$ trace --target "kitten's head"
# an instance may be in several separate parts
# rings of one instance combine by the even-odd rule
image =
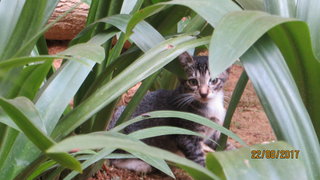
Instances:
[[[214,79],[211,79],[208,64],[208,56],[198,56],[192,57],[186,52],[179,56],[179,60],[185,71],[187,75],[187,80],[182,80],[181,83],[183,85],[183,89],[184,93],[190,94],[193,98],[193,99],[203,103],[207,102],[214,98],[216,94],[222,91],[224,84],[228,77],[229,69],[222,73]]]

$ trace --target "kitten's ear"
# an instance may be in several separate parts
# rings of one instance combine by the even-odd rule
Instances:
[[[229,75],[231,71],[231,67],[230,67],[226,69],[226,71]]]
[[[219,77],[223,82],[227,81],[227,80],[229,76],[230,70],[231,72],[231,67],[228,68],[223,72],[219,75]]]
[[[185,52],[179,56],[179,59],[180,63],[184,69],[187,69],[194,64],[195,61],[194,60],[187,52]]]

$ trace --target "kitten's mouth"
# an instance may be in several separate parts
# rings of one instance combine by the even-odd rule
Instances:
[[[209,98],[197,98],[198,101],[202,103],[207,103],[209,100]]]

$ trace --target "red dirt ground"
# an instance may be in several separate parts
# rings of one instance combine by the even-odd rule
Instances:
[[[233,117],[231,124],[231,130],[249,145],[259,144],[264,142],[268,142],[276,140],[274,134],[267,118],[252,85],[250,81],[249,81],[243,94],[239,104]],[[172,178],[158,172],[146,175],[138,174],[127,170],[119,169],[112,167],[108,167],[104,166],[98,173],[87,180],[158,180],[168,180]],[[243,69],[240,65],[233,65],[230,74],[229,79],[225,87],[225,96],[226,106],[227,106],[237,81],[241,74]],[[56,53],[66,48],[66,42],[52,41],[49,44],[49,50],[50,54]],[[173,171],[177,179],[186,180],[192,179],[188,175],[181,170],[173,167]],[[134,93],[138,86],[136,86],[129,90],[127,94],[124,94],[122,99],[120,103],[126,104]],[[238,143],[231,139],[228,140],[238,148],[241,147]]]

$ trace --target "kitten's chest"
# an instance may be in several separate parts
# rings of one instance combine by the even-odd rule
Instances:
[[[223,94],[210,101],[205,109],[203,109],[199,115],[201,115],[220,125],[223,125],[223,123],[226,111],[223,104]],[[199,126],[197,131],[205,136],[210,137],[215,131],[215,130],[206,126]]]
[[[223,98],[224,96],[222,91],[221,93],[219,93],[211,100],[208,103],[204,109],[200,110],[201,114],[199,114],[205,117],[214,121],[218,121],[222,124],[223,123],[226,111],[224,107],[223,101],[224,102]],[[218,120],[213,120],[213,119],[217,119]]]

